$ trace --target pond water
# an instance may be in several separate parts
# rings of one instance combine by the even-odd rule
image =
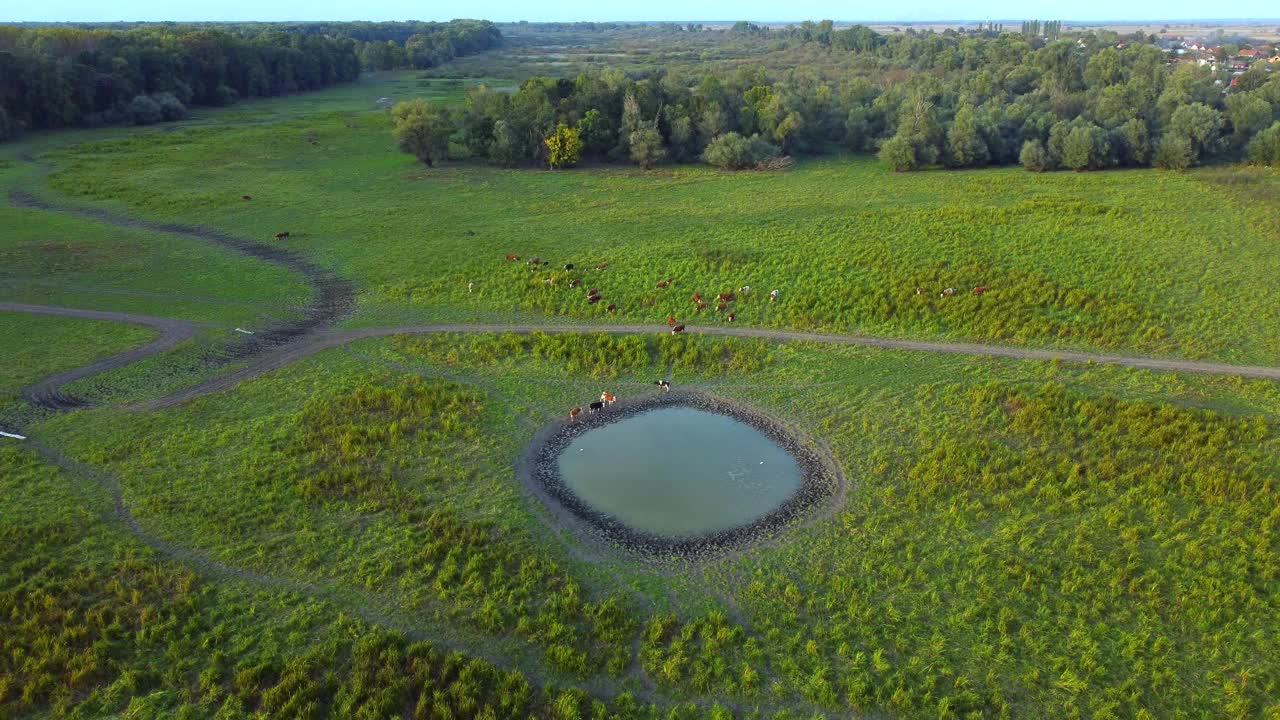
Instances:
[[[803,472],[793,456],[754,427],[729,416],[685,407],[670,407],[647,411],[584,433],[563,450],[557,462],[562,484],[590,507],[633,529],[663,537],[690,538],[748,525],[785,503],[800,487]]]

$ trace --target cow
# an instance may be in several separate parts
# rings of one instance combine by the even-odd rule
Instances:
[[[588,292],[589,297],[590,296],[595,296],[600,294],[598,288],[591,288]]]
[[[507,261],[519,261],[520,257],[518,254],[512,253],[506,253],[505,257]]]
[[[569,263],[564,265],[564,270],[569,271],[571,271],[575,269],[575,265],[573,263]]]
[[[601,301],[602,297],[598,295],[592,295],[594,296],[589,296],[587,300],[589,304],[595,305]]]
[[[972,289],[972,294],[980,296],[987,292],[988,288],[984,286],[978,286]]]
[[[923,287],[917,287],[915,290],[915,295],[920,296],[924,295],[928,291]]]
[[[700,312],[708,307],[708,304],[705,302],[699,302],[697,305],[697,311]]]
[[[616,402],[616,398],[613,394],[606,392],[601,392],[600,399],[607,405],[611,405]]]
[[[606,309],[606,311],[611,313],[616,312],[617,307],[616,304],[609,304]]]
[[[751,288],[749,285],[744,285],[739,289],[739,293],[744,295],[750,292]]]
[[[722,303],[734,301],[736,299],[736,295],[731,292],[727,293],[722,293],[717,296],[717,301]]]
[[[701,302],[701,297],[698,292],[694,292],[692,296],[692,302],[696,304]]]
[[[668,393],[670,390],[670,382],[664,379],[663,380],[655,381],[655,385],[659,387],[662,393]]]
[[[568,286],[570,288],[575,288],[580,286],[581,281],[577,279],[570,279]]]
[[[290,233],[286,231],[282,232],[275,233],[275,240],[281,240],[287,239],[290,237]]]
[[[531,266],[536,266],[541,265],[543,261],[539,257],[535,257],[528,260],[527,264]]]
[[[571,422],[576,420],[582,411],[582,407],[573,407],[569,412],[569,417]]]
[[[778,289],[773,289],[770,294],[770,301],[773,302],[777,300],[779,296],[780,292]]]
[[[668,326],[672,326],[676,325],[676,320],[673,315],[669,315],[667,319],[667,322]]]
[[[728,307],[726,303],[719,303],[716,307],[716,312],[724,312]]]
[[[252,199],[250,195],[242,195],[241,198],[244,201],[248,201]]]
[[[589,405],[589,414],[593,414],[598,411],[602,410],[605,406],[605,402],[601,401],[591,402]]]
[[[670,286],[670,281],[666,280],[657,283],[656,286],[657,289],[666,289]]]
[[[938,296],[941,298],[945,298],[950,297],[954,295],[956,291],[954,287],[948,287]]]
[[[472,282],[468,282],[467,286],[467,290],[469,294],[473,292],[473,287],[474,283]]]
[[[730,322],[734,322],[736,318],[736,314],[731,312],[727,316],[727,321]]]
[[[683,333],[685,330],[685,325],[681,324],[675,326],[671,328],[671,332],[673,335]]]
[[[608,263],[607,262],[605,263],[601,263],[597,265],[595,269],[598,271],[602,271],[606,269],[608,267]]]

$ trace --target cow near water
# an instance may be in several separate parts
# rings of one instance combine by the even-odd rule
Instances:
[[[670,392],[670,382],[664,379],[663,380],[655,381],[655,385],[657,385],[663,394]]]
[[[569,412],[569,418],[571,422],[575,421],[579,417],[582,412],[582,407],[573,407]]]
[[[602,401],[597,401],[589,404],[589,414],[593,414],[598,411],[602,410],[605,406],[605,403]]]

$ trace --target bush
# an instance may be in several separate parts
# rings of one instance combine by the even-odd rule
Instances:
[[[1247,147],[1246,152],[1247,161],[1251,164],[1256,165],[1280,167],[1280,122],[1276,122],[1269,128],[1257,134]]]
[[[1048,152],[1039,140],[1027,140],[1023,145],[1019,158],[1019,161],[1026,170],[1036,172],[1042,172],[1052,169],[1052,163]]]
[[[734,131],[715,138],[708,146],[703,155],[704,162],[722,169],[737,170],[756,167],[777,157],[781,150],[756,134],[747,139]]]
[[[1190,139],[1183,135],[1166,135],[1161,140],[1155,155],[1154,164],[1156,168],[1171,170],[1184,170],[1190,167],[1195,162],[1195,152]]]
[[[238,92],[233,88],[226,85],[221,85],[216,88],[212,104],[219,106],[225,106],[235,103],[238,99]]]
[[[895,135],[882,144],[879,154],[880,160],[889,168],[896,172],[906,172],[916,169],[919,165],[914,146],[910,139],[901,135]]]
[[[163,118],[161,106],[151,97],[144,95],[139,95],[132,100],[128,108],[129,116],[136,125],[148,125],[157,123]]]
[[[167,121],[181,120],[187,117],[187,108],[173,93],[165,92],[154,94],[151,97],[159,106],[163,119]]]

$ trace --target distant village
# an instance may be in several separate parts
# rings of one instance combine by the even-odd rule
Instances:
[[[1272,71],[1280,69],[1280,44],[1270,43],[1253,44],[1248,42],[1215,44],[1201,39],[1191,39],[1171,33],[1158,36],[1157,45],[1170,53],[1170,65],[1193,64],[1206,67],[1215,74],[1221,73],[1233,87],[1237,84],[1239,77],[1254,66],[1260,66]],[[1127,43],[1120,43],[1118,47],[1123,48]]]

